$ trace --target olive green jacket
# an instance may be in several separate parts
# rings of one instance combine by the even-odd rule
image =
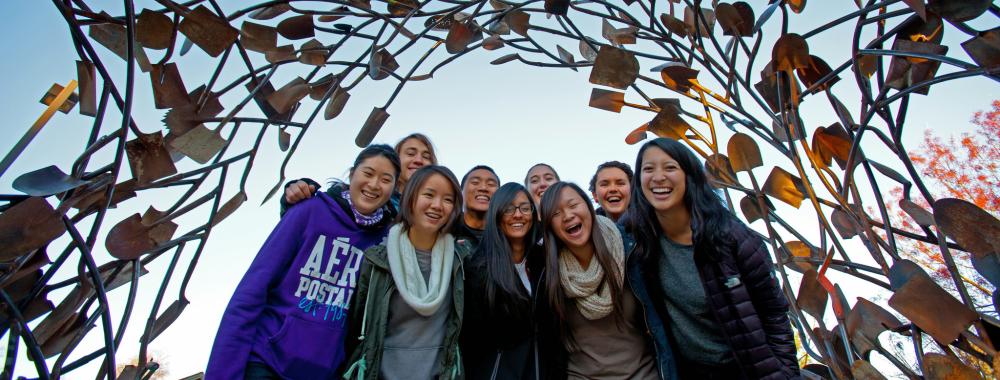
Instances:
[[[349,314],[349,328],[345,343],[345,351],[349,353],[344,375],[344,379],[377,379],[379,375],[391,296],[397,289],[389,269],[386,244],[382,243],[366,250]],[[451,281],[452,287],[452,311],[448,318],[444,339],[444,354],[439,356],[437,379],[464,379],[464,371],[459,351],[459,338],[464,310],[464,261],[471,253],[471,247],[466,240],[458,240],[455,245],[455,259]]]

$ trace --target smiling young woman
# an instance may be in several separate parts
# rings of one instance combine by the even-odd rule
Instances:
[[[799,377],[795,346],[787,313],[788,305],[772,273],[773,265],[762,238],[736,219],[725,207],[717,193],[711,188],[702,165],[689,149],[677,141],[660,138],[648,142],[640,148],[635,166],[639,172],[631,183],[633,198],[625,222],[628,231],[636,237],[636,250],[627,266],[629,277],[642,280],[633,285],[639,300],[643,303],[652,333],[661,340],[669,339],[676,347],[678,367],[681,378],[784,379]]]
[[[550,165],[543,163],[538,163],[530,167],[525,177],[524,184],[532,198],[534,204],[540,204],[542,196],[549,187],[559,181],[560,177]]]
[[[626,211],[631,198],[630,183],[633,176],[633,171],[627,164],[617,161],[609,161],[599,165],[589,184],[589,189],[593,198],[601,207],[595,211],[599,215],[605,216],[617,222]]]
[[[544,266],[543,252],[535,242],[539,233],[535,207],[524,187],[516,183],[507,183],[497,190],[489,206],[482,241],[467,265],[465,317],[462,335],[462,350],[469,379],[539,379],[544,372],[539,367],[548,355],[539,351],[536,339],[536,328],[533,303],[538,301],[532,296],[539,285]]]
[[[347,343],[351,353],[350,366],[344,378],[371,379],[413,379],[452,378],[463,371],[457,342],[463,319],[464,291],[463,261],[471,250],[469,244],[457,243],[448,231],[456,220],[462,205],[461,190],[453,173],[445,167],[430,165],[414,171],[403,193],[399,223],[391,227],[386,241],[365,251],[358,287],[350,317],[351,328]]]
[[[623,240],[620,229],[609,219],[596,214],[584,191],[573,183],[558,182],[547,189],[542,199],[541,212],[545,235],[546,268],[543,285],[539,289],[545,302],[540,303],[545,309],[538,315],[546,315],[549,326],[539,329],[546,334],[541,341],[545,352],[551,353],[549,374],[551,378],[652,379],[676,379],[670,349],[654,348],[651,340],[644,330],[643,314],[625,276],[624,265],[629,242]]]
[[[268,238],[235,291],[222,318],[206,371],[207,378],[230,379],[293,379],[334,378],[345,357],[346,315],[350,305],[363,250],[382,241],[395,215],[394,208],[386,207],[400,171],[400,163],[394,151],[388,145],[371,145],[360,152],[351,168],[349,184],[335,183],[328,193],[314,197],[287,213]]]

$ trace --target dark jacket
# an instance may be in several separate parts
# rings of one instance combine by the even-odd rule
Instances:
[[[713,317],[717,321],[733,350],[737,362],[745,379],[787,379],[800,377],[796,356],[796,350],[789,320],[787,302],[773,274],[773,265],[762,238],[737,220],[731,223],[731,241],[735,242],[733,248],[712,254],[696,251],[694,257]],[[660,249],[656,245],[654,253],[643,257],[636,255],[628,263],[628,271],[631,277],[643,281],[633,281],[633,287],[647,313],[647,320],[652,322],[650,327],[658,342],[669,335],[665,320],[660,317],[665,315],[657,272]]]
[[[379,376],[384,341],[388,320],[391,296],[397,289],[389,268],[386,243],[366,249],[356,290],[349,313],[348,323],[350,327],[345,343],[345,349],[349,354],[345,369],[345,376],[349,371],[352,378],[360,378],[374,380]],[[470,253],[470,247],[466,242],[456,241],[454,254],[456,255],[451,279],[452,289],[452,311],[448,318],[444,340],[444,353],[438,357],[440,372],[435,378],[440,379],[461,379],[465,376],[461,363],[458,341],[463,322],[464,309],[464,261]]]
[[[544,268],[544,254],[537,246],[527,252],[526,263],[529,280],[534,291],[529,295],[523,287],[518,289],[527,297],[522,304],[513,305],[510,311],[501,308],[491,309],[489,305],[487,288],[489,277],[483,255],[478,252],[469,259],[466,268],[466,296],[461,345],[468,379],[542,379],[541,371],[536,364],[541,361],[536,340],[536,327],[534,315],[534,296],[541,285],[541,275]]]
[[[627,285],[623,287],[623,291],[632,291],[642,308],[647,343],[652,346],[656,361],[659,377],[664,380],[674,380],[679,379],[676,363],[664,324],[659,318],[659,314],[651,310],[649,305],[653,304],[652,300],[637,272],[633,270],[633,266],[638,265],[637,260],[630,260],[635,246],[635,240],[618,225],[619,230],[622,235],[625,254],[625,280]],[[539,290],[536,294],[536,315],[541,326],[539,330],[539,338],[540,349],[547,361],[548,365],[543,367],[546,371],[546,378],[553,379],[567,379],[568,355],[563,338],[554,320],[553,313],[548,305],[548,296],[545,291],[544,281],[540,281]]]
[[[464,218],[464,214],[460,214],[453,226],[451,232],[456,240],[466,239],[471,245],[473,252],[477,249],[482,238],[484,230],[472,228],[465,223]]]

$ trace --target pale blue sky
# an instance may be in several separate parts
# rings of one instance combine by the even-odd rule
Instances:
[[[438,72],[433,80],[409,84],[388,111],[391,115],[375,142],[392,143],[415,130],[431,136],[441,161],[459,176],[478,163],[494,167],[503,181],[521,181],[527,168],[538,161],[552,164],[564,179],[585,185],[598,163],[614,159],[633,164],[637,147],[623,144],[626,133],[652,118],[650,113],[625,109],[620,115],[586,106],[593,86],[588,83],[589,67],[578,71],[534,68],[515,62],[493,67],[489,61],[513,51],[508,49],[474,52]],[[203,370],[223,308],[254,255],[278,219],[276,198],[258,207],[267,191],[278,181],[279,155],[276,130],[269,131],[248,184],[249,202],[214,231],[187,293],[191,303],[177,322],[152,344],[153,349],[166,354],[173,379]],[[50,1],[12,0],[0,6],[11,22],[0,25],[1,45],[7,57],[0,61],[0,100],[8,119],[0,127],[6,137],[0,143],[0,152],[6,152],[45,108],[37,101],[53,82],[64,83],[76,77],[75,58],[66,26]],[[364,83],[356,90],[340,118],[315,123],[287,168],[288,178],[307,176],[320,180],[343,176],[359,149],[353,145],[355,135],[373,106],[382,106],[392,89],[391,82]],[[974,111],[987,108],[1000,91],[996,82],[980,79],[964,79],[933,86],[930,97],[913,96],[905,140],[911,149],[918,145],[927,127],[944,134],[969,130],[968,121]],[[0,182],[0,192],[11,193],[10,183],[19,174],[53,164],[66,171],[83,147],[93,119],[74,112],[56,115]],[[119,362],[136,356],[138,338],[169,257],[164,256],[147,268],[151,273],[140,281],[141,297],[118,355]],[[849,54],[852,23],[809,39],[812,51],[834,66]],[[803,15],[793,15],[793,30],[805,31],[855,7],[851,1],[811,2]],[[153,109],[148,74],[137,75],[135,113],[139,127],[147,132],[161,129],[162,111]],[[186,57],[175,57],[189,90],[206,81],[215,63],[196,47]],[[808,132],[837,121],[824,97],[807,97],[802,109]],[[163,210],[173,193],[166,191],[142,200],[131,199],[110,215],[100,239],[115,222],[152,204]],[[859,110],[853,78],[845,77],[834,89],[857,119]],[[102,47],[96,47],[123,87],[124,63]],[[234,154],[252,143],[258,127],[247,125],[229,152]],[[778,204],[786,218],[812,223],[813,213],[805,204],[800,211]],[[957,42],[967,39],[949,28],[945,35],[954,57],[968,61]],[[94,1],[92,7],[121,15],[119,1]],[[99,346],[99,329],[75,353],[74,358]],[[595,18],[580,18],[579,26],[599,37],[599,24]],[[180,234],[205,216],[199,212],[181,219]],[[306,70],[291,69],[278,72],[277,86]],[[117,127],[120,118],[110,111],[102,134]],[[24,358],[18,362],[17,374],[30,375],[34,368]],[[176,297],[179,277],[172,284],[161,311]],[[112,294],[120,302],[112,313],[117,324],[125,288]],[[97,369],[92,364],[71,377],[90,377]],[[676,97],[671,93],[644,88],[653,97]],[[236,177],[231,177],[224,200],[235,192]],[[642,73],[657,78],[648,69],[656,64],[642,60]],[[867,153],[872,157],[887,158],[873,144]],[[229,1],[222,6],[229,12],[245,2]],[[761,182],[770,170],[768,165],[755,171]],[[178,164],[183,171],[197,167],[188,159]],[[778,26],[768,26],[766,41],[772,41]],[[627,92],[626,100],[641,104],[638,94]],[[155,5],[153,1],[138,1],[137,10]],[[576,46],[558,42],[579,58]],[[111,260],[101,251],[98,263]],[[195,248],[186,248],[183,263]],[[805,230],[806,236],[816,237],[815,230]],[[720,125],[720,136],[731,134]],[[59,300],[63,293],[55,293],[49,298]],[[887,165],[899,168],[896,162],[887,159]],[[67,278],[71,273],[60,273],[57,279]],[[719,88],[703,77],[709,88]],[[308,112],[300,112],[296,119],[303,119]],[[765,41],[763,55],[771,49]],[[532,22],[544,22],[537,14]],[[152,60],[162,54],[150,52]],[[768,158],[775,155],[764,148]]]

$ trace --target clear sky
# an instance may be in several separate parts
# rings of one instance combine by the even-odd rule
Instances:
[[[388,111],[391,115],[375,141],[392,144],[407,133],[424,132],[434,141],[440,161],[460,176],[477,163],[493,166],[503,182],[522,181],[528,166],[541,161],[553,165],[563,178],[585,186],[599,163],[613,159],[633,164],[637,147],[623,144],[625,134],[652,118],[652,114],[627,108],[618,114],[587,107],[592,85],[588,83],[589,67],[579,70],[534,68],[515,62],[494,66],[488,62],[512,51],[507,49],[471,53],[439,71],[432,80],[409,84]],[[172,378],[190,375],[204,369],[218,322],[231,293],[266,236],[278,221],[276,197],[260,206],[268,190],[277,183],[281,157],[274,128],[266,136],[247,186],[249,201],[214,231],[186,295],[191,303],[174,325],[151,344],[153,350],[165,355]],[[76,79],[75,55],[66,26],[50,2],[17,0],[0,4],[9,21],[0,26],[0,44],[6,54],[0,62],[0,99],[7,119],[1,126],[0,152],[7,152],[46,107],[37,101],[52,84]],[[393,84],[384,81],[359,85],[339,119],[315,122],[287,167],[286,177],[343,178],[358,149],[353,140],[372,107],[383,105]],[[965,79],[933,86],[930,97],[912,97],[905,140],[910,148],[917,147],[926,128],[942,134],[967,131],[971,114],[986,107],[1000,93],[996,82],[980,79]],[[93,121],[74,110],[69,115],[57,114],[0,182],[0,193],[14,193],[10,186],[18,174],[55,164],[66,172],[83,147]],[[147,268],[151,272],[140,281],[140,299],[116,359],[126,361],[138,354],[137,341],[170,256],[163,256]],[[850,24],[809,39],[812,51],[836,66],[850,53]],[[808,30],[854,8],[853,1],[810,2],[804,14],[793,16],[792,30]],[[163,111],[153,109],[148,74],[137,75],[135,113],[140,129],[146,132],[161,130]],[[186,57],[175,57],[189,90],[204,82],[216,62],[195,47]],[[155,197],[127,201],[109,216],[98,242],[114,223],[153,204],[162,211],[176,194],[165,190]],[[802,105],[808,132],[836,121],[825,99],[811,97]],[[834,91],[858,117],[857,92],[849,76]],[[257,126],[247,125],[241,130],[230,155],[247,148],[256,136]],[[98,50],[123,88],[124,63],[100,46]],[[949,28],[945,35],[955,57],[968,60],[957,43],[967,39]],[[100,346],[98,329],[75,352],[74,359]],[[121,2],[94,1],[91,6],[120,16]],[[112,317],[117,323],[126,288],[114,291]],[[797,211],[779,204],[786,218],[812,223],[807,204],[802,215],[789,216]],[[205,217],[202,212],[180,218],[180,234]],[[306,71],[300,68],[280,72],[277,86]],[[180,276],[171,285],[161,311],[176,297]],[[21,359],[15,372],[20,375],[32,375],[31,362]],[[588,17],[582,27],[599,37],[600,25]],[[120,119],[111,111],[102,134],[117,127]],[[648,71],[656,64],[643,60],[641,72],[656,79],[659,75]],[[97,368],[92,364],[71,377],[93,376]],[[231,177],[224,200],[234,193],[238,177]],[[676,97],[669,93],[646,87],[652,97]],[[223,2],[223,9],[231,12],[244,2]],[[181,171],[198,167],[186,159],[178,164]],[[755,172],[761,181],[766,177],[770,164]],[[156,7],[153,1],[138,1],[136,8]],[[640,104],[641,99],[630,90],[625,99]],[[579,59],[576,45],[562,45]],[[100,251],[97,263],[109,262],[109,256]],[[887,159],[872,146],[869,156]],[[182,262],[188,260],[195,247],[186,248]],[[778,32],[774,26],[764,29],[771,38]],[[55,292],[48,298],[59,301],[65,292]],[[73,274],[63,270],[56,278],[65,279]],[[228,110],[237,100],[224,100]],[[150,53],[151,59],[159,59],[161,52]],[[303,120],[308,112],[300,112],[296,120]],[[721,136],[730,135],[719,123]],[[887,161],[890,166],[900,168],[896,161]],[[814,228],[806,234],[816,236]]]

